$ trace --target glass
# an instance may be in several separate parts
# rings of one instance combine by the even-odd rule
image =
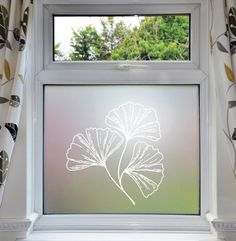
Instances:
[[[121,60],[148,61],[152,60],[184,61],[190,60],[190,15],[175,15],[141,16],[137,15],[133,16],[54,16],[54,61],[114,61]]]
[[[200,182],[199,111],[199,85],[193,85],[89,85],[44,85],[44,214],[50,214],[119,213],[200,215]]]

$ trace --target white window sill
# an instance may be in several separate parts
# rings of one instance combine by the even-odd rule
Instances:
[[[64,240],[69,241],[116,241],[120,240],[125,241],[153,241],[151,240],[160,241],[219,241],[223,239],[217,239],[216,234],[214,234],[209,231],[191,231],[187,232],[167,231],[140,231],[136,230],[126,231],[117,231],[112,230],[108,231],[104,230],[100,231],[95,230],[83,231],[69,230],[65,231],[55,230],[50,230],[34,231],[30,234],[29,234],[37,219],[37,214],[32,214],[30,218],[24,219],[5,219],[0,220],[0,237],[6,237],[5,241],[6,240],[15,240],[16,236],[18,241],[60,241]],[[218,234],[223,234],[235,232],[236,223],[236,219],[219,219],[211,215],[207,215],[208,220]]]
[[[173,233],[139,232],[111,232],[113,231],[107,232],[73,232],[75,233],[69,232],[54,232],[56,233],[50,232],[51,233],[39,231],[41,232],[34,232],[26,239],[20,241],[60,241],[64,240],[69,241],[109,241],[145,241],[149,240],[149,241],[153,240],[158,241],[217,241],[218,239],[213,235],[209,233],[198,233],[194,234],[180,233]]]

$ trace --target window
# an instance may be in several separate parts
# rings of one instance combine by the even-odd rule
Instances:
[[[104,61],[133,60],[141,61],[164,60],[174,61],[179,60],[190,60],[190,51],[189,46],[190,42],[189,35],[190,22],[189,15],[149,15],[143,16],[139,15],[129,16],[59,16],[54,16],[54,60],[59,61]],[[63,33],[60,28],[64,29]]]
[[[126,229],[155,230],[191,230],[210,230],[205,215],[208,211],[209,200],[207,191],[208,185],[207,173],[208,169],[207,146],[208,140],[207,117],[207,51],[206,40],[207,30],[204,26],[206,1],[169,2],[164,4],[158,1],[146,4],[129,2],[123,3],[114,1],[108,5],[101,2],[94,4],[83,3],[59,5],[51,4],[48,0],[48,4],[39,9],[37,21],[39,43],[38,50],[43,49],[43,53],[37,52],[37,69],[38,73],[35,83],[35,103],[37,124],[35,132],[36,144],[35,149],[36,187],[35,208],[42,216],[35,226],[35,229],[73,229]],[[110,16],[123,18],[135,18],[147,19],[180,16],[186,18],[187,27],[184,59],[160,58],[140,58],[140,52],[132,58],[116,57],[115,48],[108,49],[107,55],[96,55],[100,50],[92,48],[86,58],[82,58],[77,48],[78,59],[58,59],[56,30],[59,19],[80,18],[94,19],[98,17],[106,19]],[[68,227],[67,222],[73,223],[72,228]],[[40,35],[40,28],[45,35]],[[129,45],[124,44],[124,49]],[[148,56],[153,56],[147,51]]]
[[[118,85],[78,85],[74,86],[66,85],[44,85],[44,96],[44,214],[73,213],[147,213],[186,214],[199,215],[200,211],[199,200],[200,196],[199,189],[200,185],[199,174],[200,159],[199,152],[199,89],[197,85],[174,86],[170,85]]]

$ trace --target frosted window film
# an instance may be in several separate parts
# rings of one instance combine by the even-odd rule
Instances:
[[[44,92],[44,210],[45,214],[70,213],[139,213],[190,214],[199,214],[199,164],[199,91],[197,85],[171,86],[173,85],[119,86],[54,86],[46,85]]]

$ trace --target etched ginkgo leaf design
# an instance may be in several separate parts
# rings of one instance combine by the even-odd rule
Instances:
[[[119,161],[118,169],[118,173],[119,185],[122,185],[122,175],[121,164],[127,148],[129,141],[133,139],[137,139],[137,141],[158,141],[161,137],[160,125],[158,120],[156,111],[152,108],[145,108],[142,104],[130,102],[126,102],[128,103],[123,104],[118,107],[111,110],[106,117],[105,120],[106,123],[111,129],[116,130],[120,133],[122,133],[125,138],[125,143],[124,148]]]
[[[133,205],[136,205],[134,201],[126,191],[123,186],[122,179],[124,174],[129,176],[138,186],[143,196],[147,198],[157,191],[164,177],[164,168],[162,163],[163,155],[148,142],[158,141],[161,137],[160,126],[157,117],[156,111],[152,108],[145,108],[143,105],[131,102],[127,102],[114,109],[109,112],[105,119],[105,123],[110,127],[105,129],[99,128],[89,128],[85,129],[85,134],[80,133],[75,135],[66,154],[67,159],[66,168],[70,171],[79,171],[90,167],[97,166],[104,168],[112,181],[127,197],[131,201]],[[107,166],[107,160],[117,161],[117,177],[112,176]],[[131,157],[123,170],[121,170],[121,162],[127,163],[125,159],[125,152],[132,150]],[[134,146],[127,148],[129,143]]]
[[[106,129],[96,128],[87,128],[85,131],[85,135],[79,133],[79,134],[75,135],[69,149],[67,151],[66,156],[68,160],[66,166],[69,171],[76,171],[85,169],[92,166],[105,166],[108,158],[120,147],[123,142],[123,138],[117,133],[107,128]]]
[[[152,141],[156,141],[161,138],[160,127],[157,116],[156,111],[152,108],[145,108],[143,105],[131,102],[126,103],[121,105],[117,108],[111,110],[108,114],[105,119],[106,124],[111,128],[116,130],[123,134],[127,140],[135,138],[143,138]]]
[[[97,166],[104,167],[109,176],[116,186],[133,202],[133,201],[123,188],[122,186],[117,183],[110,173],[107,167],[106,163],[109,157],[121,146],[124,141],[122,136],[108,128],[104,129],[100,128],[87,128],[84,135],[80,133],[74,136],[73,140],[66,154],[67,160],[66,168],[70,171],[79,171],[93,166]]]
[[[137,185],[145,198],[147,198],[157,191],[164,177],[164,168],[161,162],[163,159],[163,155],[158,149],[154,149],[153,146],[147,144],[143,142],[135,144],[133,152],[130,163],[124,171],[123,174],[125,173],[131,177]],[[153,173],[155,175],[149,175]]]

